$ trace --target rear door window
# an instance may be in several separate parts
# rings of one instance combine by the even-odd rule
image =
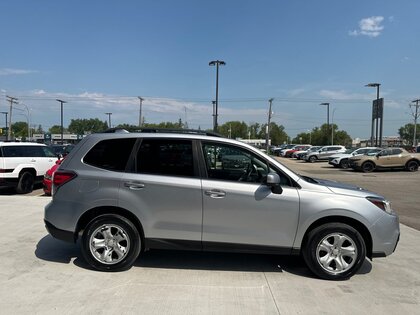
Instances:
[[[136,169],[137,173],[150,174],[169,176],[173,176],[194,177],[194,169],[193,156],[192,141],[188,140],[166,139],[144,139],[142,142],[137,154],[136,163]]]
[[[86,164],[101,168],[108,170],[117,171],[125,171],[126,166],[134,145],[136,141],[136,138],[123,138],[119,139],[113,139],[105,140],[101,141],[94,146],[86,155],[83,160]]]

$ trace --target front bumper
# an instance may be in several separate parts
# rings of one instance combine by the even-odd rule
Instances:
[[[395,250],[399,241],[400,237],[399,219],[397,215],[384,214],[371,228],[372,239],[373,243],[372,253],[372,257],[383,257],[391,255]]]

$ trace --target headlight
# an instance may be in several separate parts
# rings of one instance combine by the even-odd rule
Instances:
[[[332,162],[334,163],[338,163],[338,160],[337,159],[333,159]]]
[[[377,198],[375,197],[367,197],[367,201],[368,200],[375,205],[386,212],[391,214],[393,213],[390,202],[386,200]]]

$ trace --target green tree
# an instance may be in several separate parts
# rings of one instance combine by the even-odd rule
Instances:
[[[107,123],[97,118],[93,119],[72,119],[69,125],[68,130],[70,133],[81,134],[90,133],[101,132],[107,129],[108,129],[108,127]]]
[[[53,125],[53,126],[49,128],[49,133],[54,134],[61,134],[61,126],[57,125]],[[65,130],[67,129],[63,128],[63,133],[67,131]]]
[[[400,137],[403,141],[404,143],[408,144],[413,144],[414,132],[414,125],[413,123],[409,123],[399,128],[398,132]],[[420,125],[418,124],[417,123],[416,130],[416,138],[418,142],[420,135]]]
[[[248,127],[246,123],[242,121],[243,122],[237,121],[229,121],[218,127],[218,131],[221,135],[234,139],[239,138],[243,139],[248,138]]]
[[[21,137],[26,138],[28,135],[28,126],[27,122],[16,122],[12,124],[12,126],[11,130],[15,137]]]
[[[315,127],[310,131],[312,132],[300,133],[291,141],[294,143],[306,143],[314,145],[331,145],[331,132],[332,134],[331,128],[333,128],[334,140],[333,139],[334,144],[347,146],[351,146],[352,142],[351,138],[346,131],[342,131],[338,130],[338,126],[335,124],[330,125],[328,129],[328,124],[324,124],[320,127]],[[302,141],[299,139],[302,138]]]
[[[270,123],[270,128],[269,132],[270,132],[271,145],[278,145],[282,144],[287,141],[288,137],[287,133],[284,131],[285,127],[281,125],[277,125],[274,121]],[[266,130],[267,124],[262,124],[259,133],[259,138],[263,140],[266,136]]]

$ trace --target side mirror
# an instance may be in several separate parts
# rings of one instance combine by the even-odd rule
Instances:
[[[276,194],[281,194],[283,190],[282,189],[280,185],[280,178],[278,174],[276,173],[269,173],[268,175],[267,173],[266,184],[269,187],[271,187],[271,191]]]

